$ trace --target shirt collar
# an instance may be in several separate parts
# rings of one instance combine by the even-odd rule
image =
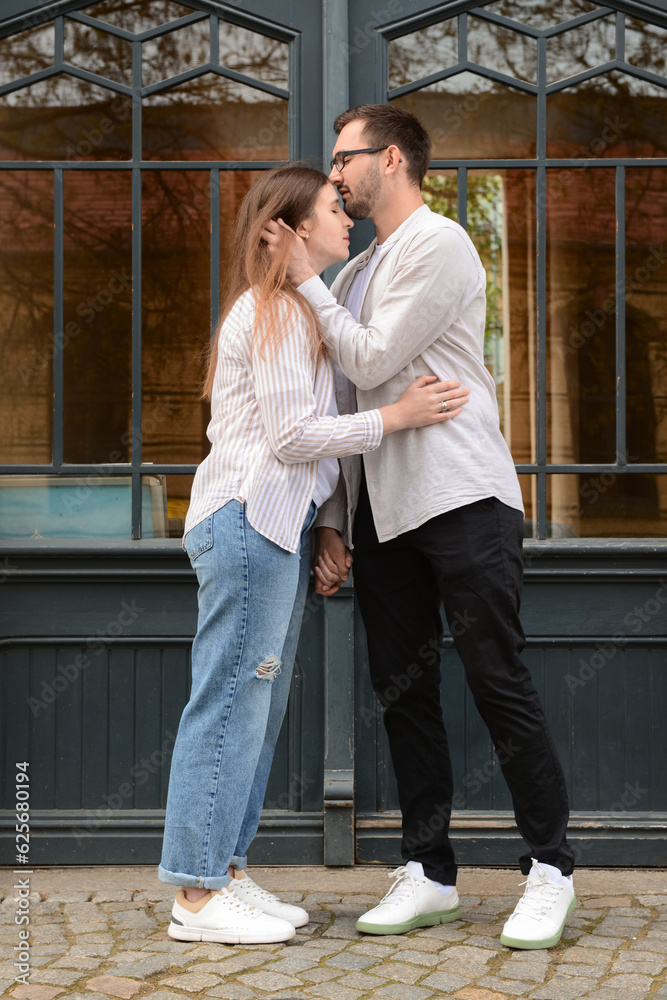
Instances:
[[[393,233],[378,247],[376,236],[367,249],[359,259],[354,271],[355,274],[367,266],[376,250],[380,248],[380,257],[397,242],[399,241],[404,234],[408,232],[425,213],[431,211],[426,204],[422,204],[419,208],[415,209]]]
[[[418,221],[424,213],[431,211],[425,203],[413,211],[404,221],[384,242],[381,247],[382,251],[395,243]]]

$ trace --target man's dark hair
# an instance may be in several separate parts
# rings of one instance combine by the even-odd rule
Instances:
[[[396,145],[400,150],[407,164],[407,175],[409,180],[420,187],[427,171],[431,156],[432,143],[426,130],[415,115],[395,105],[368,104],[355,107],[338,115],[334,122],[334,130],[338,135],[346,125],[359,119],[364,122],[363,134],[369,146],[381,146]]]

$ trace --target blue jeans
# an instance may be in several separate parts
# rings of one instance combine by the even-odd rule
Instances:
[[[184,544],[198,578],[199,624],[192,651],[192,685],[190,699],[182,715],[172,758],[162,858],[158,873],[160,880],[177,885],[220,889],[229,883],[228,865],[241,870],[246,866],[246,852],[257,830],[275,747],[285,712],[308,584],[310,563],[310,529],[317,510],[312,503],[302,529],[300,553],[292,554],[262,536],[247,522],[245,505],[232,500],[187,533]]]

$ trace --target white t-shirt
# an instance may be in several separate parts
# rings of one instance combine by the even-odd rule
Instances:
[[[359,322],[361,308],[366,290],[372,276],[381,258],[385,246],[377,245],[371,258],[367,266],[359,271],[354,279],[349,292],[346,304],[346,308],[352,315],[357,322]]]
[[[367,286],[382,255],[383,247],[378,245],[366,267],[359,271],[353,283],[348,297],[347,308],[358,322],[362,303]],[[318,474],[313,501],[318,508],[334,493],[337,484],[340,470],[338,461],[333,459],[320,459],[318,466]],[[338,416],[338,412],[334,393],[327,415]]]

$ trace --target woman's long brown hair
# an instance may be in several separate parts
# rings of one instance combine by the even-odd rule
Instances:
[[[303,315],[313,342],[313,355],[316,359],[324,350],[319,320],[312,306],[287,279],[286,274],[294,237],[284,231],[277,253],[272,254],[260,236],[269,220],[281,219],[294,230],[314,213],[317,197],[328,179],[322,172],[304,164],[290,164],[269,170],[252,186],[243,200],[237,220],[230,254],[231,270],[228,288],[217,332],[212,342],[202,394],[203,399],[211,399],[218,355],[218,343],[223,323],[239,296],[252,287],[255,291],[255,312],[253,344],[265,356],[272,356],[284,335],[284,311],[281,324],[280,304],[292,303]]]

